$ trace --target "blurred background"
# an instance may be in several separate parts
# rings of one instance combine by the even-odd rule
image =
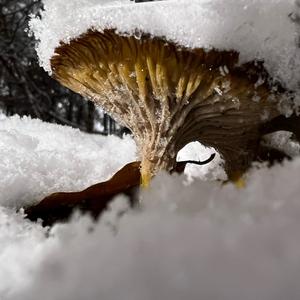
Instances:
[[[34,38],[28,35],[28,23],[30,14],[37,14],[42,7],[41,0],[0,0],[0,111],[9,116],[15,114],[30,116],[33,118],[38,118],[44,121],[72,126],[85,132],[101,134],[105,135],[112,134],[122,135],[127,130],[115,124],[116,122],[91,102],[84,99],[79,95],[65,88],[53,79],[39,66],[37,56],[34,48],[35,44]]]

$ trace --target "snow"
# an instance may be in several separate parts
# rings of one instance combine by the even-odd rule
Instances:
[[[44,10],[41,18],[32,16],[31,27],[38,42],[37,51],[41,66],[51,73],[49,60],[54,54],[55,48],[59,46],[61,41],[68,42],[84,33],[91,28],[101,31],[107,28],[116,30],[121,34],[135,34],[138,39],[137,32],[147,33],[153,36],[163,37],[179,45],[189,48],[196,48],[234,50],[239,51],[241,63],[255,59],[264,60],[265,67],[274,79],[278,79],[288,88],[295,91],[299,88],[300,52],[297,43],[299,39],[299,24],[293,21],[299,12],[299,8],[293,0],[173,0],[138,3],[127,0],[110,1],[84,0],[63,1],[59,0],[44,0]]]
[[[293,135],[291,132],[283,131],[277,131],[279,132],[272,133],[264,136],[262,143],[266,146],[269,147],[276,149],[283,152],[291,157],[294,157],[300,154],[300,145],[297,141],[293,139]]]
[[[2,116],[0,120],[0,187],[5,187],[0,194],[0,204],[11,207],[20,207],[20,205],[31,204],[41,199],[47,195],[59,191],[70,191],[81,190],[91,185],[105,180],[112,176],[117,170],[127,163],[136,160],[136,147],[134,141],[128,136],[121,139],[117,137],[90,136],[72,128],[44,123],[39,120],[33,120],[29,118],[16,116],[9,118]]]
[[[33,223],[25,219],[21,211],[16,213],[14,208],[37,200],[38,196],[53,191],[47,179],[51,178],[57,190],[78,188],[77,184],[84,186],[96,180],[100,181],[116,171],[121,165],[135,158],[133,142],[130,138],[98,137],[90,136],[73,129],[16,116],[11,118],[1,117],[0,124],[1,157],[0,246],[0,300],[28,300],[121,299],[190,299],[266,300],[287,299],[300,299],[299,281],[300,271],[300,240],[299,236],[300,216],[299,188],[300,157],[296,157],[291,161],[269,168],[262,166],[253,167],[246,177],[246,187],[240,190],[233,184],[195,180],[187,186],[183,176],[160,174],[152,181],[150,188],[141,192],[141,210],[129,211],[125,196],[118,196],[106,213],[96,223],[87,215],[76,213],[70,221],[64,224],[57,224],[51,228],[42,228],[39,223]],[[200,145],[192,145],[189,151],[195,158]],[[9,178],[18,178],[11,184]],[[120,212],[127,212],[120,218]],[[27,196],[22,198],[22,190]],[[14,194],[14,188],[20,192]]]
[[[203,165],[199,165],[193,164],[188,163],[185,168],[184,172],[187,177],[187,183],[192,182],[197,178],[203,180],[226,180],[227,176],[223,168],[224,162],[217,151],[213,148],[209,148],[204,146],[198,142],[191,142],[184,147],[178,152],[177,157],[177,161],[185,161],[189,160],[196,161],[204,161],[210,157],[210,155],[214,154],[216,155],[212,162],[208,164]]]
[[[23,289],[31,283],[32,276],[32,272],[37,271],[40,261],[43,256],[43,251],[46,244],[46,229],[42,228],[39,224],[35,224],[24,220],[22,213],[17,213],[12,209],[5,208],[0,206],[0,278],[0,299],[5,299],[10,295],[12,291],[16,292]],[[1,186],[1,192],[8,187]]]

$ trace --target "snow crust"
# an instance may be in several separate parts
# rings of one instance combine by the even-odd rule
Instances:
[[[297,43],[299,39],[299,25],[295,22],[299,8],[293,0],[173,0],[138,3],[127,0],[112,1],[106,0],[74,0],[70,1],[52,0],[44,0],[44,10],[41,18],[33,17],[31,21],[31,29],[38,41],[37,50],[41,66],[51,73],[49,60],[54,54],[55,48],[59,46],[60,42],[68,42],[84,33],[91,28],[101,31],[107,28],[116,29],[119,33],[134,35],[139,38],[138,32],[148,33],[152,36],[163,37],[180,45],[189,48],[196,48],[234,50],[239,51],[241,63],[255,59],[263,60],[266,68],[273,78],[279,80],[291,90],[297,90],[299,86],[300,58],[300,52]]]
[[[142,300],[153,299],[194,299],[263,300],[300,299],[299,279],[300,275],[300,240],[299,236],[300,218],[299,185],[300,157],[295,157],[293,161],[267,168],[263,166],[255,167],[247,174],[245,189],[239,189],[231,184],[194,180],[188,187],[183,176],[158,175],[153,181],[149,189],[143,191],[141,197],[141,210],[129,212],[126,198],[119,196],[104,215],[95,223],[90,217],[76,214],[69,223],[55,225],[51,230],[24,219],[22,212],[16,213],[12,206],[20,207],[45,189],[51,190],[45,172],[52,174],[56,188],[65,186],[71,189],[73,180],[83,184],[104,178],[122,164],[133,158],[131,140],[126,139],[90,137],[70,128],[48,124],[26,118],[14,117],[10,118],[2,117],[0,121],[0,139],[5,145],[0,147],[1,159],[9,162],[4,172],[5,163],[0,166],[1,174],[0,193],[9,196],[0,200],[0,300],[31,300],[122,299]],[[20,178],[21,169],[31,171],[27,178],[10,183],[1,177]],[[85,169],[98,173],[98,177],[87,176]],[[30,165],[24,158],[30,154],[34,155]],[[88,156],[97,158],[92,164]],[[27,198],[20,197],[22,191],[27,194]],[[14,189],[19,190],[19,194],[12,195]],[[49,155],[52,163],[45,164]],[[42,153],[47,147],[47,156]],[[80,156],[76,151],[85,153]]]

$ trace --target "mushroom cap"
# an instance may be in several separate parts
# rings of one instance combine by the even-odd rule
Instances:
[[[56,49],[55,54],[51,59],[51,67],[54,77],[65,86],[100,105],[117,120],[131,130],[137,143],[141,158],[142,180],[146,182],[161,169],[170,170],[174,167],[177,152],[190,141],[199,141],[204,144],[216,148],[222,155],[226,163],[225,168],[230,177],[234,177],[236,173],[244,171],[253,160],[260,140],[260,131],[263,124],[279,115],[277,105],[281,94],[269,85],[268,75],[260,63],[256,62],[238,65],[239,54],[234,51],[205,50],[200,48],[190,49],[175,44],[162,38],[155,38],[139,32],[135,35],[120,34],[113,30],[96,31],[90,30],[84,34],[72,40],[67,44],[63,43]]]

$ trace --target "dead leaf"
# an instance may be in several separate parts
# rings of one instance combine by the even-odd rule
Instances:
[[[75,208],[79,209],[84,212],[88,212],[96,218],[103,212],[111,200],[117,195],[121,193],[128,195],[132,205],[135,201],[137,192],[140,182],[140,162],[136,161],[126,165],[115,174],[110,180],[96,184],[80,192],[59,193],[55,193],[45,198],[39,203],[37,205],[26,208],[25,211],[27,218],[34,221],[38,219],[42,219],[44,225],[51,225],[57,221],[63,221],[68,219]]]

